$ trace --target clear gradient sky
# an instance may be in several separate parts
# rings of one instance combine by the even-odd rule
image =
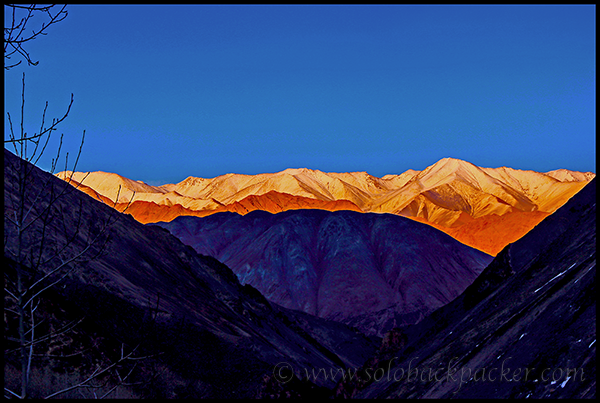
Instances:
[[[75,101],[69,116],[59,127],[65,135],[65,148],[74,154],[85,128],[86,139],[77,171],[110,171],[154,185],[179,182],[189,175],[208,178],[228,173],[255,174],[304,167],[329,172],[365,171],[373,175],[399,174],[409,169],[421,170],[444,157],[459,158],[484,167],[506,166],[543,172],[560,168],[595,172],[595,87],[596,5],[560,6],[203,6],[174,6],[70,5],[68,17],[26,47],[39,66],[19,66],[5,72],[5,108],[15,120],[19,116],[22,72],[26,72],[26,125],[32,133],[38,129],[45,101],[49,101],[49,116],[61,117],[73,92]],[[48,158],[38,165],[49,170]]]

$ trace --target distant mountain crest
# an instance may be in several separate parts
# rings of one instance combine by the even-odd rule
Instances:
[[[155,222],[180,215],[204,216],[223,211],[234,211],[240,214],[257,209],[273,212],[302,208],[326,209],[333,211],[343,209],[366,212],[390,213],[407,217],[429,224],[455,237],[460,241],[494,255],[507,244],[518,239],[545,217],[559,208],[596,175],[590,172],[579,172],[560,169],[546,173],[508,168],[482,168],[463,160],[447,157],[421,171],[409,170],[399,175],[386,175],[380,178],[364,172],[331,173],[305,168],[289,168],[280,172],[248,175],[230,173],[212,178],[189,177],[179,183],[153,186],[115,174],[92,171],[82,184],[114,202],[120,185],[118,204],[130,202],[147,202],[130,211],[134,217],[144,223]],[[519,220],[518,216],[527,224],[512,233],[501,226]],[[75,172],[72,179],[79,184],[87,173]],[[266,202],[273,194],[285,195],[286,202],[281,195],[278,203]],[[505,235],[499,237],[493,236],[488,225],[498,226],[496,233]],[[166,214],[165,207],[177,208],[177,213]],[[511,213],[511,220],[498,220],[497,218]],[[58,177],[65,178],[65,173],[58,173]]]
[[[595,174],[591,172],[583,172],[571,171],[564,169],[560,169],[547,172],[546,175],[550,176],[562,182],[573,181],[591,181],[595,176]]]

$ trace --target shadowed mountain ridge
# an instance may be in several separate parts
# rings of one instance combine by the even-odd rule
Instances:
[[[467,287],[491,260],[490,256],[460,243],[446,234],[431,227],[396,215],[342,211],[332,212],[308,209],[288,211],[273,214],[257,210],[243,216],[232,213],[219,213],[204,217],[179,217],[170,222],[151,224],[162,226],[200,253],[212,256],[230,266],[243,284],[249,284],[258,289],[270,300],[286,307],[351,324],[369,334],[381,334],[393,327],[415,322],[431,311],[449,302]]]

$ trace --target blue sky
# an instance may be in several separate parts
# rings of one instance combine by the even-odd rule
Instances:
[[[174,6],[70,5],[68,17],[26,47],[39,66],[19,66],[5,72],[5,107],[15,122],[19,117],[22,71],[26,73],[26,128],[32,132],[38,129],[45,101],[49,102],[48,116],[61,117],[73,92],[75,101],[69,116],[59,127],[64,135],[64,148],[74,155],[83,130],[87,131],[78,170],[114,172],[155,185],[178,182],[189,176],[212,177],[227,173],[255,174],[304,167],[329,172],[365,171],[376,176],[423,169],[444,157],[460,158],[484,167],[506,166],[543,172],[560,168],[595,172],[595,6],[202,6]],[[49,169],[49,158],[39,162],[42,169]]]

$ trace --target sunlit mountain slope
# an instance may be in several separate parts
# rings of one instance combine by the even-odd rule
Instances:
[[[422,171],[409,170],[399,175],[386,175],[380,178],[364,172],[330,173],[304,168],[287,169],[280,172],[255,175],[227,174],[212,178],[188,177],[180,183],[152,186],[107,172],[73,173],[72,184],[81,183],[99,196],[117,203],[117,208],[121,211],[131,202],[127,211],[142,223],[169,221],[180,215],[204,216],[226,211],[244,214],[258,209],[273,213],[304,208],[321,209],[332,211],[343,210],[396,214],[429,224],[447,233],[463,243],[494,255],[509,243],[519,239],[545,217],[560,207],[592,179],[596,174],[559,169],[546,173],[502,167],[498,168],[482,168],[458,159],[444,158]],[[56,175],[62,178],[69,177],[72,172],[63,172]]]

